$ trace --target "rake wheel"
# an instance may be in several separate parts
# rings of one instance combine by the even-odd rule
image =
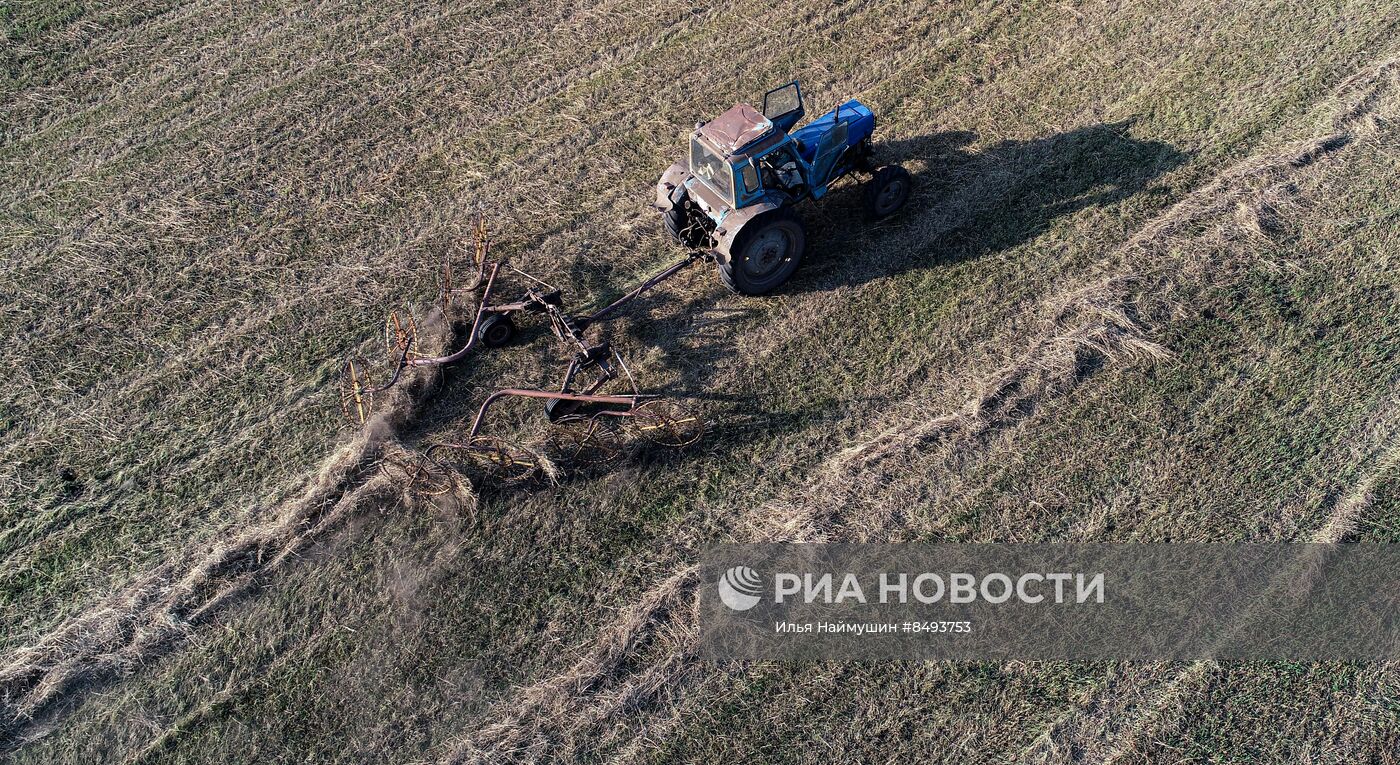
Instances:
[[[417,454],[411,454],[406,456],[385,457],[379,464],[381,472],[397,485],[401,486],[410,494],[421,497],[439,496],[450,492],[453,488],[452,478],[443,467],[427,457]]]
[[[340,382],[340,401],[341,411],[346,420],[356,426],[363,425],[373,413],[373,395],[368,377],[368,363],[361,357],[353,357],[343,366]]]
[[[628,418],[630,429],[646,440],[656,445],[678,448],[695,443],[704,435],[704,420],[693,410],[668,399],[655,399],[639,405]]]
[[[507,314],[501,313],[493,313],[483,317],[476,329],[476,336],[484,345],[490,348],[499,348],[509,344],[516,333],[516,326]]]
[[[539,459],[522,447],[501,439],[489,436],[477,436],[467,444],[451,443],[441,443],[428,448],[428,458],[433,461],[449,460],[460,466],[505,482],[516,482],[530,478],[540,470]]]
[[[608,418],[597,416],[589,418],[574,416],[559,421],[549,430],[548,441],[551,449],[564,463],[582,466],[606,464],[616,460],[622,453],[622,443],[615,428]]]
[[[390,356],[396,359],[400,358],[411,359],[419,356],[417,339],[418,329],[416,322],[411,312],[406,309],[391,311],[386,318],[384,333],[384,337],[386,349]]]

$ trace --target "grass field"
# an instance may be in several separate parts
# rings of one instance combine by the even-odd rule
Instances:
[[[1382,664],[710,664],[696,661],[693,562],[704,545],[731,540],[1165,541],[1400,541],[1400,21],[1392,2],[727,3],[695,9],[619,0],[461,4],[15,1],[0,7],[0,322],[7,382],[0,395],[0,749],[15,762],[487,762],[1400,763],[1400,672]],[[711,272],[671,281],[612,332],[643,384],[696,402],[713,426],[689,452],[637,452],[621,464],[558,484],[460,490],[431,502],[403,495],[374,465],[445,433],[494,386],[551,383],[560,361],[544,341],[475,356],[440,379],[416,375],[373,429],[353,433],[338,422],[335,381],[345,355],[371,348],[386,309],[408,304],[427,320],[437,265],[484,206],[503,254],[570,287],[574,305],[593,303],[678,256],[650,207],[652,186],[694,122],[797,76],[813,113],[856,95],[879,113],[878,152],[914,172],[918,191],[902,214],[869,228],[849,190],[806,210],[810,259],[780,295],[759,299],[726,295]],[[527,441],[543,433],[537,409],[503,408],[497,432]],[[425,343],[451,344],[439,321]]]

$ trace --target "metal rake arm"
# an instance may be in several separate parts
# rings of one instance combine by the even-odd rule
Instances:
[[[539,399],[557,399],[575,401],[586,403],[616,404],[634,407],[640,402],[656,396],[636,395],[595,395],[524,389],[501,389],[492,393],[484,400],[477,413],[468,434],[468,443],[479,434],[489,408],[499,399],[512,396]]]
[[[489,304],[494,285],[500,266],[499,262],[491,264],[488,276],[466,344],[458,350],[450,354],[442,356],[405,359],[404,364],[415,366],[427,366],[451,364],[467,356],[475,346],[478,339],[477,330]],[[395,378],[399,375],[396,371]]]
[[[705,258],[704,253],[696,251],[690,254],[684,259],[675,263],[656,275],[648,279],[623,296],[612,303],[588,316],[582,317],[583,322],[590,324],[605,320],[642,294],[670,278],[688,266]]]

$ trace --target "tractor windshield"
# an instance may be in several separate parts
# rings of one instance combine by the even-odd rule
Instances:
[[[690,157],[690,169],[693,174],[717,193],[732,206],[734,200],[733,189],[733,173],[729,164],[712,152],[704,143],[697,139],[692,139]]]

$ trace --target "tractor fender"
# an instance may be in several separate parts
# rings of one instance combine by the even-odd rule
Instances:
[[[658,210],[665,212],[672,209],[677,198],[674,190],[681,188],[689,175],[689,167],[685,161],[681,160],[671,165],[662,175],[657,184],[655,205]]]
[[[729,263],[730,249],[745,226],[769,213],[782,209],[784,205],[771,200],[763,200],[726,214],[714,233],[715,245],[714,251],[717,261],[721,264]]]

